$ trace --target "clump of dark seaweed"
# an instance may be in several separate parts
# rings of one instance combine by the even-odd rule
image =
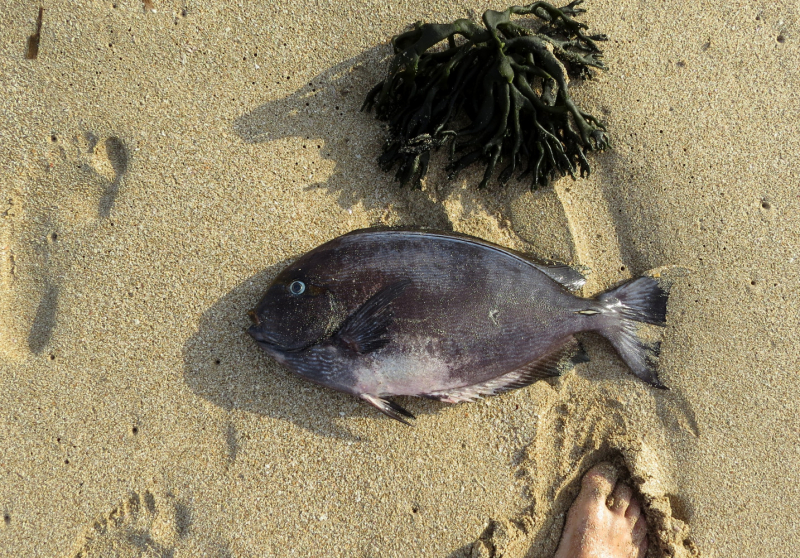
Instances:
[[[395,54],[387,77],[369,92],[362,108],[375,108],[378,119],[388,122],[390,136],[379,159],[380,168],[387,171],[399,163],[396,179],[418,189],[427,172],[432,150],[450,142],[449,178],[474,162],[483,161],[487,166],[479,187],[486,186],[497,166],[506,163],[497,179],[503,186],[526,159],[527,167],[519,178],[532,174],[532,190],[558,176],[589,175],[590,169],[585,153],[609,147],[605,128],[596,118],[576,107],[568,92],[568,74],[588,76],[590,67],[605,69],[596,41],[606,40],[605,35],[585,35],[587,26],[570,17],[585,11],[576,7],[584,0],[576,0],[559,9],[546,2],[537,2],[525,7],[513,6],[502,12],[487,10],[482,17],[484,28],[464,18],[449,24],[415,24],[415,28],[392,39]],[[512,15],[534,15],[541,24],[538,29],[530,30],[511,20]],[[455,122],[462,113],[471,121],[467,126],[455,130]],[[446,48],[433,48],[446,40]]]

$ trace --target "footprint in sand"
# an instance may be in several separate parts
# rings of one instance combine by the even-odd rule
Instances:
[[[107,185],[99,200],[98,207],[98,218],[108,218],[110,214],[119,191],[120,184],[128,168],[128,151],[123,141],[115,135],[107,138],[102,142],[96,142],[91,150],[91,165],[95,172],[107,180]]]
[[[189,536],[192,522],[191,510],[171,496],[157,496],[147,490],[143,492],[135,492],[109,512],[98,518],[80,534],[68,557],[73,558],[114,557],[118,558],[129,557],[169,558],[175,555],[176,547],[185,546],[182,542]]]
[[[660,462],[663,457],[646,444],[636,422],[624,403],[596,389],[583,389],[577,380],[551,392],[538,409],[535,438],[521,453],[519,459],[519,475],[525,480],[532,503],[519,517],[492,520],[478,540],[464,549],[463,555],[472,558],[490,558],[502,556],[506,558],[549,558],[554,554],[560,538],[567,512],[579,490],[582,477],[593,465],[603,461],[610,461],[629,476],[626,480],[639,494],[647,518],[651,551],[647,556],[662,557],[694,558],[700,556],[689,531],[687,506],[674,492],[672,484]]]
[[[0,207],[3,225],[0,229],[0,313],[11,318],[0,323],[0,351],[13,359],[22,359],[30,354],[39,355],[46,352],[56,328],[62,277],[71,264],[71,244],[85,241],[103,221],[109,219],[129,166],[129,152],[124,141],[113,134],[102,138],[91,132],[83,132],[70,137],[62,137],[55,133],[44,139],[38,153],[41,164],[29,170],[20,187],[10,193]]]

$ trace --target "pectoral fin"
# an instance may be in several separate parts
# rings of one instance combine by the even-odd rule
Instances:
[[[341,327],[333,336],[334,342],[358,354],[364,354],[380,349],[391,341],[386,333],[393,318],[392,302],[411,284],[411,280],[405,279],[391,284],[381,290],[374,295],[345,320]]]

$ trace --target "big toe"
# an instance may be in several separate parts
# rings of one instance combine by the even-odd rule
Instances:
[[[620,472],[611,464],[606,462],[602,462],[591,468],[584,476],[582,480],[581,490],[578,496],[578,500],[587,503],[591,501],[605,504],[607,500],[614,490]]]

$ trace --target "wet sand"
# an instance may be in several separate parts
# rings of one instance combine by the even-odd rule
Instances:
[[[153,1],[154,13],[138,1],[46,2],[37,59],[25,59],[26,42],[35,29],[39,4],[7,1],[0,11],[0,389],[0,554],[10,556],[551,556],[582,472],[603,459],[626,466],[645,501],[653,542],[650,556],[778,556],[794,554],[800,491],[799,345],[800,211],[798,152],[800,29],[795,4],[589,2],[581,19],[612,38],[604,48],[609,71],[571,89],[580,106],[607,122],[614,149],[591,157],[593,175],[530,194],[523,182],[477,191],[481,170],[470,170],[449,183],[442,170],[431,170],[424,191],[402,190],[375,165],[384,132],[372,115],[358,112],[365,93],[384,75],[389,38],[415,20],[445,22],[505,4],[412,1],[404,5],[290,2],[285,7]],[[419,417],[408,429],[353,399],[295,378],[261,353],[245,333],[250,310],[274,275],[296,256],[346,231],[377,224],[403,224],[456,230],[536,255],[591,267],[586,297],[655,268],[673,284],[659,370],[670,392],[653,390],[630,374],[606,342],[588,335],[583,338],[592,360],[562,378],[476,403],[452,406],[409,398],[401,402]]]

